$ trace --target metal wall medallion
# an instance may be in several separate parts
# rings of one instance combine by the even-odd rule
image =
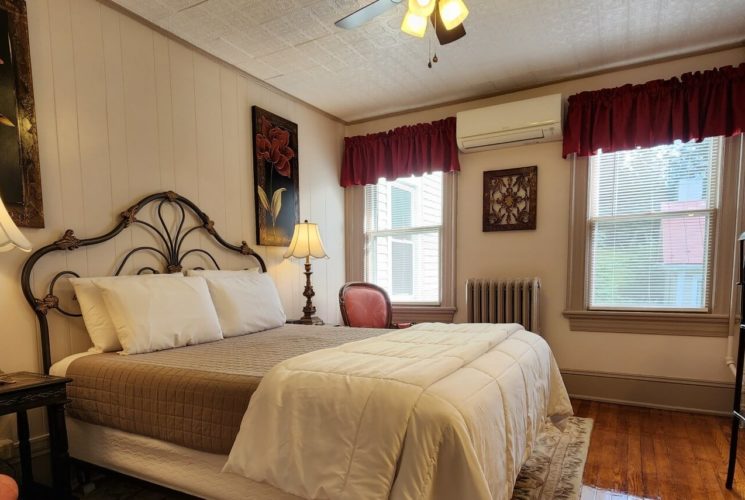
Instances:
[[[537,166],[501,170],[485,171],[483,175],[483,232],[513,230],[536,229],[537,203]]]

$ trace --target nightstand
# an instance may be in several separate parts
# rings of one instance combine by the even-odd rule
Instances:
[[[68,446],[64,408],[67,402],[66,385],[73,380],[69,378],[42,375],[26,372],[18,372],[0,375],[0,379],[13,380],[11,383],[0,384],[0,415],[16,413],[22,475],[21,490],[21,497],[25,499],[49,496],[49,491],[45,492],[43,487],[34,483],[31,461],[31,456],[27,410],[46,406],[48,419],[52,468],[53,489],[52,496],[56,498],[71,498]]]

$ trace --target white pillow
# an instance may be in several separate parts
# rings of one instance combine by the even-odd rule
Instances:
[[[213,303],[205,279],[200,277],[181,277],[173,279],[134,280],[97,284],[102,291],[103,298],[123,349],[121,354],[136,354],[219,340],[223,338]]]
[[[205,277],[219,320],[224,337],[237,336],[278,327],[284,325],[286,319],[277,290],[271,278],[265,273],[243,271],[239,274],[219,275],[209,275]]]
[[[127,280],[142,280],[177,276],[182,277],[181,273],[173,274],[147,274],[131,276],[72,278],[69,279],[74,288],[76,298],[79,303],[85,326],[93,345],[90,351],[95,352],[103,352],[120,351],[122,348],[117,336],[116,331],[112,323],[102,297],[101,291],[95,284]]]

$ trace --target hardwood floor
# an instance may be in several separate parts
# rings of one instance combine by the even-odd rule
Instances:
[[[643,408],[578,400],[572,400],[576,416],[594,418],[594,425],[590,448],[583,478],[584,489],[582,499],[595,499],[658,498],[674,500],[745,499],[745,436],[741,435],[734,486],[731,492],[724,487],[728,457],[730,426],[729,418]]]

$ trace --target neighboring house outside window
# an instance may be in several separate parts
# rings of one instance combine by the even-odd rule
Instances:
[[[390,296],[396,321],[451,321],[455,311],[454,251],[455,247],[455,206],[456,174],[433,173],[422,176],[402,178],[392,180],[380,179],[377,184],[346,189],[347,219],[347,280],[372,282],[384,288]]]
[[[741,136],[725,140],[719,137],[693,142],[611,153],[598,152],[594,157],[575,159],[572,176],[573,206],[570,231],[569,281],[566,312],[572,330],[719,336],[726,336],[729,329],[729,309],[732,296],[731,280],[734,262],[734,242],[737,235],[736,220]]]

